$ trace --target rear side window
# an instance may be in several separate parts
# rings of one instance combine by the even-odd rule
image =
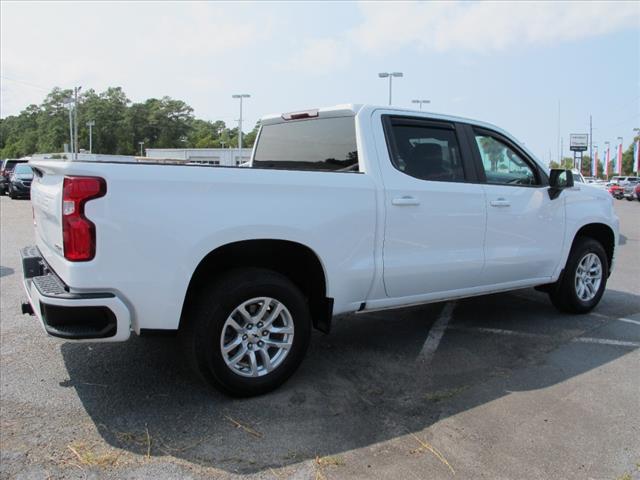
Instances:
[[[454,129],[405,124],[395,124],[391,126],[394,146],[391,150],[392,162],[396,168],[406,174],[423,180],[436,181],[464,182],[465,178],[459,144]]]
[[[256,168],[274,168],[296,170],[304,170],[346,172],[358,172],[358,156],[356,144],[355,125],[354,117],[329,118],[287,122],[263,126],[257,144],[253,164]]]

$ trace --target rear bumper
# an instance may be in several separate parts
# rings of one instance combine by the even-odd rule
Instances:
[[[31,246],[22,249],[23,283],[31,306],[46,333],[53,336],[70,340],[102,342],[114,342],[127,340],[130,336],[131,322],[131,314],[124,302],[111,292],[74,293],[70,290],[43,259],[37,247]]]

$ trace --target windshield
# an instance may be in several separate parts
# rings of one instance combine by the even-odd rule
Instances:
[[[18,164],[14,169],[14,173],[17,174],[21,174],[32,175],[32,171],[30,166],[26,164]]]

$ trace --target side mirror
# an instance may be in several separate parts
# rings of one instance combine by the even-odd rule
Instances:
[[[550,172],[549,184],[550,184],[548,191],[550,199],[553,200],[559,196],[563,189],[573,187],[574,185],[573,175],[571,170],[559,169],[552,169]]]

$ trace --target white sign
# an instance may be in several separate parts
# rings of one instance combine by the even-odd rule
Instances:
[[[588,148],[588,141],[589,137],[588,134],[570,134],[570,151],[586,151]]]

